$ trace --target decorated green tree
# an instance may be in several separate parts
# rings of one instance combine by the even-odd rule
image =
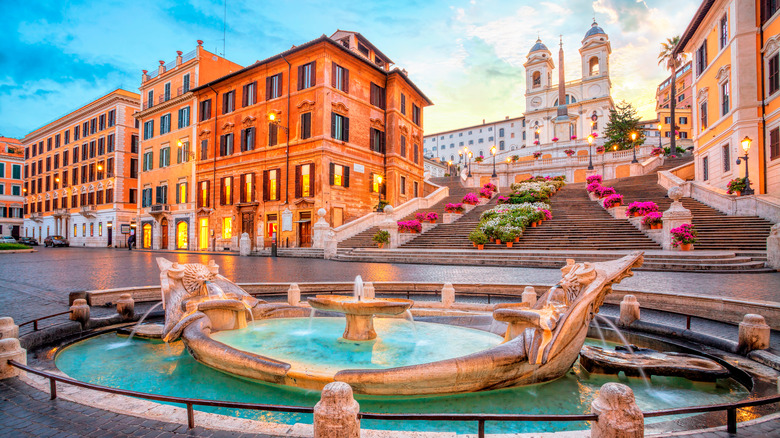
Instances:
[[[644,142],[644,135],[640,128],[639,123],[640,119],[637,115],[636,111],[631,104],[621,100],[610,112],[609,120],[605,130],[605,147],[606,151],[627,150]],[[632,141],[632,134],[636,134],[635,140]]]

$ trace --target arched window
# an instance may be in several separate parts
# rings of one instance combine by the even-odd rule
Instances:
[[[505,133],[504,135],[504,128],[500,128],[499,131],[499,137],[504,137]]]
[[[177,249],[188,249],[188,223],[185,221],[179,221],[176,226],[176,245]]]
[[[147,223],[142,225],[142,248],[151,248],[152,234],[152,228],[151,224]]]
[[[502,139],[499,143],[499,148],[501,151],[505,150],[505,144],[503,140]]]
[[[565,100],[565,104],[567,104],[576,103],[577,101],[575,97],[571,95],[567,94],[566,93]],[[560,100],[556,99],[554,105],[554,106],[558,106],[559,105],[559,101]]]
[[[541,73],[537,71],[533,73],[532,78],[533,88],[537,88],[541,86]]]
[[[595,56],[589,59],[589,74],[590,76],[594,76],[598,75],[600,71],[599,58]]]

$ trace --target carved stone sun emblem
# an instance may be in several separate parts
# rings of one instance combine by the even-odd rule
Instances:
[[[201,289],[205,282],[211,281],[215,278],[216,274],[212,273],[207,266],[200,264],[187,264],[184,269],[184,272],[182,282],[186,290],[191,293],[196,293]]]

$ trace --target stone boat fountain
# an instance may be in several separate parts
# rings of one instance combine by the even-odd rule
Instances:
[[[227,334],[244,332],[248,319],[272,325],[298,320],[309,320],[310,308],[265,302],[254,298],[234,283],[219,274],[217,265],[187,264],[183,266],[158,257],[165,314],[163,338],[168,343],[181,337],[192,356],[200,362],[218,370],[246,378],[311,389],[320,389],[334,380],[348,383],[356,393],[379,395],[413,395],[473,392],[538,383],[558,378],[565,374],[575,362],[584,343],[589,325],[613,285],[631,274],[631,268],[642,265],[642,252],[636,252],[617,260],[593,263],[569,263],[561,269],[563,276],[559,283],[544,294],[532,308],[517,305],[499,306],[494,310],[494,318],[509,324],[504,342],[497,341],[483,349],[460,356],[411,365],[353,369],[348,360],[332,369],[313,372],[297,363],[273,358],[274,351],[253,352],[220,342]],[[351,341],[365,341],[377,338],[373,315],[397,315],[406,311],[414,302],[406,300],[370,299],[322,295],[308,300],[312,308],[345,313],[347,321],[344,339]],[[451,328],[483,333],[475,329]],[[306,356],[306,345],[300,345],[301,350]],[[449,326],[429,324],[447,330]],[[447,345],[433,345],[440,350]],[[453,340],[460,335],[453,331]],[[369,348],[380,348],[377,343]]]

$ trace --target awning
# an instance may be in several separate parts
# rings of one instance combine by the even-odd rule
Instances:
[[[311,222],[311,219],[301,219],[303,220],[294,221],[294,223],[307,223]]]

